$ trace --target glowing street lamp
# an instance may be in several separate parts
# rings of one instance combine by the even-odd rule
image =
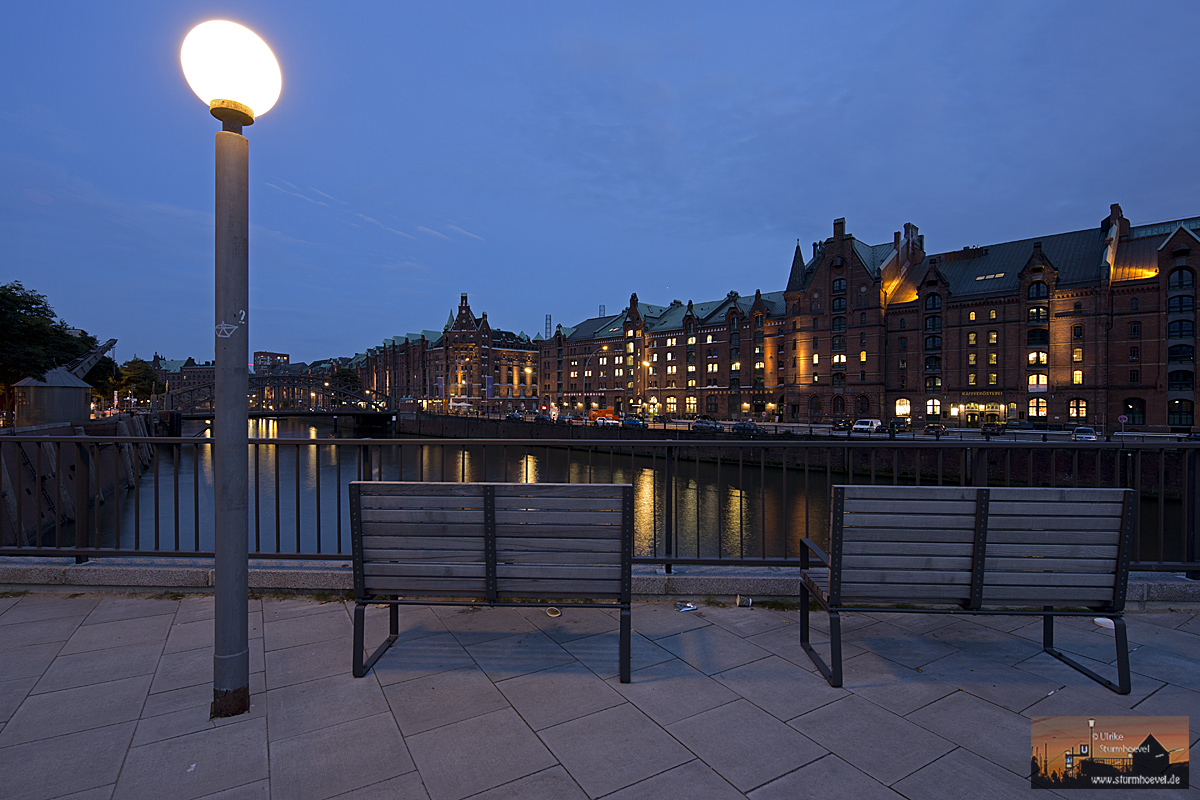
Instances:
[[[187,83],[223,126],[216,135],[215,242],[215,372],[213,446],[215,517],[214,578],[215,598],[214,673],[211,717],[234,716],[249,711],[248,588],[248,219],[248,143],[241,130],[274,106],[281,89],[281,71],[269,47],[253,32],[233,22],[214,19],[192,28],[181,46],[180,60]]]

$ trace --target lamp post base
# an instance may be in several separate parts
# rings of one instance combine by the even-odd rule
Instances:
[[[232,690],[214,690],[214,698],[210,708],[210,719],[215,719],[236,716],[248,712],[250,708],[250,695],[248,686]]]

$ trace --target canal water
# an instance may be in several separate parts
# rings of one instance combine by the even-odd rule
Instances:
[[[340,444],[332,423],[302,419],[251,420],[250,437],[283,439],[282,444],[251,447],[249,532],[251,552],[346,555],[350,552],[349,482],[357,479],[593,483],[631,483],[635,494],[635,556],[666,555],[666,474],[664,458],[611,449],[425,444],[418,440],[378,440],[368,447]],[[735,458],[719,461],[678,461],[675,469],[672,519],[674,555],[684,557],[799,557],[801,537],[810,536],[823,544],[827,527],[829,490],[823,472],[776,468]],[[92,541],[98,534],[100,546],[147,550],[213,550],[213,477],[209,446],[159,446],[157,462],[140,475],[137,490],[121,491],[94,510]],[[204,423],[192,423],[182,435],[204,437]]]

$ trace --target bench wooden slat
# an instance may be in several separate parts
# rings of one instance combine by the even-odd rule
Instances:
[[[888,600],[892,602],[920,601],[954,603],[962,603],[970,597],[970,585],[947,584],[945,585],[889,584],[867,583],[865,584],[842,584],[842,602],[861,600],[875,601]]]
[[[375,550],[386,550],[392,548],[423,548],[441,550],[477,550],[482,554],[484,546],[482,535],[474,536],[465,536],[461,526],[453,531],[458,535],[438,535],[430,536],[423,530],[408,535],[402,534],[364,534],[362,538],[363,547]]]
[[[1029,556],[1031,557],[989,557],[985,558],[986,570],[1061,572],[1068,573],[1115,573],[1115,565],[1111,559],[1065,558]]]
[[[459,523],[407,523],[377,522],[361,523],[361,536],[364,541],[379,537],[399,537],[410,536],[433,537],[447,537],[451,538],[467,536],[474,538],[481,538],[483,534],[483,524],[481,516],[477,525],[467,525]]]
[[[482,563],[377,562],[364,563],[364,574],[370,583],[371,578],[382,576],[408,576],[416,578],[478,578],[481,582],[486,572]]]
[[[863,485],[842,486],[845,490],[845,496],[847,503],[861,499],[912,500],[915,496],[938,501],[939,505],[946,501],[959,500],[974,503],[977,489],[970,487],[936,486],[917,486]]]
[[[539,597],[605,599],[620,597],[620,591],[614,588],[613,581],[553,580],[539,580],[509,579],[498,586],[498,592],[501,597]]]
[[[525,551],[497,551],[497,558],[498,564],[522,564],[593,565],[619,566],[621,562],[621,555],[620,551],[606,552],[571,552],[553,551],[549,552]]]
[[[1115,580],[1115,573],[1045,573],[1022,571],[1018,572],[998,571],[988,571],[985,576],[984,588],[991,586],[1032,586],[1113,587]]]
[[[579,525],[545,524],[497,524],[496,530],[498,540],[505,538],[545,538],[614,539],[620,542],[622,529],[620,525],[603,525],[585,524],[581,521]]]
[[[527,497],[550,498],[554,497],[573,498],[621,498],[625,484],[539,484],[517,483],[498,483],[494,484],[497,501],[502,497]]]
[[[843,517],[844,526],[855,530],[870,529],[906,530],[914,529],[919,530],[937,529],[942,530],[961,530],[973,532],[975,523],[974,514],[968,515],[941,515],[921,513],[905,514],[870,514],[860,513],[848,508]]]
[[[913,497],[890,499],[846,499],[846,512],[883,514],[890,515],[908,513],[930,513],[936,511],[939,515],[954,516],[974,516],[976,506],[973,494],[971,499],[959,501],[950,500],[931,503],[927,500]]]
[[[622,508],[622,497],[612,497],[589,498],[581,497],[570,498],[564,497],[501,497],[497,496],[495,504],[496,511],[527,510],[541,511],[556,510],[621,513]]]
[[[941,556],[952,557],[971,556],[973,551],[973,543],[954,542],[889,541],[885,543],[872,541],[846,541],[843,545],[843,553],[849,555],[878,555],[886,557],[899,556]]]
[[[992,515],[989,518],[989,541],[993,539],[993,534],[1002,536],[1005,531],[1076,531],[1094,532],[1099,534],[1119,532],[1121,528],[1121,517],[1102,518],[1073,516],[1066,517]]]
[[[1032,559],[1036,556],[1063,558],[1098,559],[1106,558],[1113,559],[1117,554],[1117,546],[1061,544],[1000,544],[987,542],[986,556],[1002,556],[1016,558],[1023,557]]]
[[[483,507],[483,497],[466,497],[456,496],[446,497],[425,495],[401,496],[385,495],[383,496],[365,496],[360,498],[360,508],[365,509],[448,509],[475,510],[481,514]]]
[[[448,562],[461,562],[476,561],[482,563],[484,556],[484,550],[481,542],[477,550],[457,549],[448,549],[444,550],[424,548],[414,549],[391,549],[375,550],[368,548],[363,548],[363,559],[368,562],[386,562],[390,561],[405,562],[437,561]]]
[[[1107,532],[1101,531],[1058,531],[1052,536],[1054,544],[1088,545],[1095,546],[1117,546],[1120,540],[1120,531]],[[1049,544],[1050,540],[1045,531],[1017,530],[989,530],[988,543],[999,545],[1023,545],[1028,546]]]
[[[1131,490],[1108,488],[1085,488],[1063,487],[1059,488],[1043,487],[994,487],[989,489],[992,503],[1014,502],[1019,503],[1033,502],[1050,503],[1122,503]]]
[[[531,537],[497,536],[497,552],[510,553],[524,551],[543,551],[566,552],[570,551],[589,552],[621,552],[622,543],[619,538],[559,538],[548,541],[545,537]]]
[[[974,540],[974,530],[939,530],[931,529],[921,532],[893,529],[856,528],[844,530],[843,539],[846,547],[855,542],[869,543],[869,547],[886,547],[887,542],[960,545],[966,543],[970,546]]]
[[[618,529],[622,519],[620,512],[568,511],[560,511],[496,510],[496,525],[548,525],[552,524],[565,525],[584,523],[591,525],[609,524]]]
[[[843,553],[843,569],[886,569],[909,570],[960,570],[970,572],[973,562],[969,548],[967,552],[956,557],[944,557],[928,555],[905,556],[887,555],[862,555]]]
[[[997,502],[993,500],[989,504],[989,515],[994,517],[1001,516],[1039,516],[1052,518],[1057,517],[1080,517],[1121,518],[1122,502],[1061,502],[1057,501],[1045,502],[1029,502],[1013,501]]]
[[[350,484],[359,486],[360,498],[387,496],[439,496],[472,498],[481,497],[477,484],[450,482],[391,482],[355,481]]]
[[[482,528],[483,522],[482,512],[478,510],[462,510],[417,509],[413,510],[401,509],[380,509],[362,508],[361,519],[364,524],[369,524],[374,522],[403,524],[438,523],[461,524],[477,524]]]
[[[1027,602],[1038,606],[1060,604],[1069,605],[1073,604],[1110,603],[1115,599],[1113,589],[1078,587],[1057,588],[1053,587],[984,586],[984,601],[989,603],[1008,602]]]
[[[397,577],[389,576],[372,576],[367,582],[365,592],[369,595],[382,595],[406,597],[434,595],[478,598],[484,594],[484,579],[461,579],[427,578],[404,576]]]
[[[843,592],[847,585],[860,583],[871,584],[890,584],[949,585],[969,585],[971,581],[971,573],[969,569],[964,571],[893,570],[881,570],[849,569],[843,568],[842,573]]]
[[[620,566],[602,565],[569,565],[547,564],[534,565],[524,564],[497,564],[497,575],[502,585],[507,585],[510,580],[517,579],[533,581],[550,580],[592,582],[619,582],[621,577]]]

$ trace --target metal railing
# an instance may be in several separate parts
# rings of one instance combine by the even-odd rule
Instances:
[[[1139,494],[1133,569],[1200,573],[1197,551],[1200,444],[1168,442],[1076,443],[1017,440],[793,439],[741,441],[652,439],[632,440],[528,439],[252,439],[249,447],[251,558],[342,559],[349,558],[348,482],[355,480],[632,483],[636,491],[635,563],[798,565],[802,537],[822,542],[827,533],[830,486],[842,483],[945,485],[1131,487]],[[211,440],[206,438],[118,438],[5,436],[0,444],[0,555],[99,557],[126,556],[211,557],[214,546]]]

